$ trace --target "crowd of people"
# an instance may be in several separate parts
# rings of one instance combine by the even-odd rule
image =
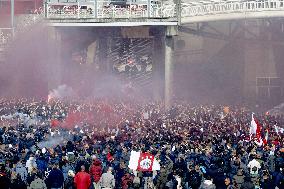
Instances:
[[[154,189],[251,189],[260,188],[265,189],[284,188],[284,141],[283,134],[284,116],[259,113],[254,115],[262,127],[262,133],[269,131],[267,143],[258,143],[254,135],[250,135],[251,115],[251,110],[243,107],[227,107],[214,105],[194,106],[184,103],[176,103],[169,109],[164,109],[163,103],[144,103],[98,99],[86,102],[78,101],[61,101],[57,100],[49,102],[30,99],[0,99],[0,189],[60,189],[87,189],[91,188],[132,189],[137,188]],[[160,170],[152,171],[133,170],[128,167],[131,151],[146,152],[153,155],[160,165]]]

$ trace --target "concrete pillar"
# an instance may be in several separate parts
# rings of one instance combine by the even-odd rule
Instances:
[[[165,55],[165,43],[163,30],[159,29],[160,28],[155,28],[153,32],[156,34],[154,34],[153,43],[153,90],[153,96],[155,101],[162,101],[164,100],[164,96],[165,86],[164,88],[165,82],[165,63],[164,65],[165,58],[164,53]]]
[[[165,107],[168,108],[172,105],[171,104],[173,94],[172,90],[173,76],[173,69],[172,54],[174,41],[172,36],[167,36],[165,39]]]
[[[49,43],[48,48],[49,46],[48,53],[48,57],[49,57],[47,61],[48,76],[48,90],[51,90],[56,88],[61,84],[62,78],[62,67],[63,67],[61,59],[61,35],[60,30],[59,30],[55,27],[48,27],[48,33]]]
[[[107,42],[107,37],[100,36],[98,39],[97,44],[98,59],[98,63],[100,70],[106,71],[107,69],[107,62],[108,64],[107,57],[108,50],[107,45],[108,47]]]
[[[162,46],[163,48],[163,40],[160,38],[162,37],[155,36],[153,40],[154,53],[153,54],[153,92],[154,100],[157,101],[161,100],[163,99],[164,83],[164,63],[163,65],[164,59],[164,55],[163,57],[164,52]]]
[[[106,62],[106,67],[107,65],[106,70],[108,73],[111,73],[113,68],[112,65],[113,67],[113,63],[114,62],[110,61],[110,55],[112,51],[112,49],[111,49],[113,44],[112,41],[113,41],[112,37],[110,37],[108,36],[106,41],[107,47]]]

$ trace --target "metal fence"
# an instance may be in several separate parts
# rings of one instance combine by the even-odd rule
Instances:
[[[65,18],[81,19],[88,18],[94,19],[107,18],[172,18],[191,18],[186,20],[189,21],[198,16],[204,16],[221,15],[225,16],[234,13],[239,13],[240,17],[244,16],[247,13],[264,12],[264,14],[275,12],[283,11],[283,17],[284,15],[284,0],[202,0],[204,1],[196,0],[152,0],[121,0],[117,1],[113,0],[110,1],[106,0],[47,0],[45,4],[45,16],[50,19]]]
[[[270,11],[284,11],[284,0],[215,0],[195,1],[183,0],[182,5],[182,11],[181,13],[182,17],[188,17],[212,15],[218,14],[239,13],[253,12]]]
[[[59,18],[74,18],[78,19],[91,18],[145,18],[171,18],[176,17],[176,4],[171,1],[159,1],[143,0],[135,1],[137,0],[125,1],[119,1],[93,0],[95,1],[87,0],[47,0],[45,4],[45,17],[54,19]]]

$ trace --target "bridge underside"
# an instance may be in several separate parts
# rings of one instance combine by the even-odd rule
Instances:
[[[221,102],[227,101],[232,103],[240,102],[257,103],[271,105],[283,102],[284,98],[284,91],[283,74],[284,66],[283,62],[284,40],[284,19],[249,19],[247,20],[241,20],[190,24],[180,27],[178,41],[183,41],[183,47],[179,50],[184,52],[187,47],[190,54],[183,58],[178,56],[178,62],[183,65],[179,71],[180,74],[184,70],[188,70],[185,74],[192,74],[191,80],[190,84],[183,84],[194,86],[199,85],[198,90],[213,97]],[[194,97],[198,99],[198,92],[189,92],[188,96]],[[195,91],[196,87],[192,87],[190,91]],[[177,83],[183,80],[181,78]],[[179,86],[184,86],[180,83]]]
[[[173,35],[176,35],[176,27],[171,28],[167,26],[148,26],[126,27],[73,27],[49,27],[49,36],[57,41],[58,45],[56,45],[57,49],[51,49],[50,53],[58,52],[51,70],[49,88],[53,89],[63,83],[72,85],[77,87],[80,82],[73,79],[73,72],[82,82],[87,78],[94,80],[93,75],[116,75],[120,78],[128,79],[137,89],[142,90],[139,95],[143,95],[160,100],[164,98],[164,94],[166,94],[165,98],[169,102],[170,98],[171,80],[171,70],[173,43]],[[79,77],[78,74],[84,72],[86,73]],[[91,82],[87,87],[92,86]],[[164,40],[168,41],[167,45]],[[129,64],[130,61],[135,63]]]
[[[116,45],[123,44],[129,44],[125,41],[131,40],[141,44],[148,43],[145,47],[146,51],[150,54],[153,67],[151,78],[152,82],[151,84],[152,88],[155,92],[154,96],[161,98],[165,94],[168,101],[174,98],[185,98],[197,103],[208,103],[213,102],[233,104],[231,103],[244,103],[242,102],[277,104],[283,100],[283,74],[280,70],[284,70],[282,53],[284,49],[284,23],[283,19],[258,19],[254,20],[213,22],[203,23],[191,24],[180,27],[178,36],[174,36],[175,32],[168,36],[166,26],[115,27],[51,27],[62,36],[69,35],[67,31],[76,30],[80,33],[89,29],[88,35],[93,34],[93,38],[86,47],[91,55],[93,52],[90,47],[94,42],[98,48],[95,52],[101,61],[105,59],[108,63],[103,65],[104,69],[111,71],[113,67],[113,63],[120,59],[126,61],[126,56],[140,56],[139,49],[133,50],[128,53],[119,53],[117,47],[111,47],[111,41],[118,41]],[[99,50],[103,45],[105,50]],[[142,83],[150,80],[138,81]],[[58,84],[55,84],[49,88],[52,88]],[[117,52],[110,49],[117,49]],[[153,87],[159,85],[163,87]]]
[[[54,20],[49,22],[48,26],[58,26],[56,27],[65,26],[75,26],[94,27],[124,27],[143,26],[176,26],[179,24],[176,22],[172,21],[161,21],[149,20],[145,19],[145,21],[137,20],[139,21],[129,21],[127,22],[123,20],[121,21],[117,20],[114,22],[110,21],[112,20],[101,21],[103,20],[98,21],[94,21],[90,20],[87,22],[83,20],[80,20],[76,22],[72,21],[74,20],[66,21],[62,22]]]

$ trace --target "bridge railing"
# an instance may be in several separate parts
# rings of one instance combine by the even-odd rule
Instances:
[[[183,0],[182,5],[181,13],[182,17],[187,17],[202,16],[207,15],[224,14],[252,12],[271,11],[284,11],[284,0],[225,0],[221,0],[211,1],[207,0],[203,1],[194,1],[192,2],[187,0]]]
[[[66,19],[64,18],[81,19],[92,18],[96,19],[105,18],[142,18],[173,18],[177,17],[176,4],[166,1],[140,0],[133,4],[132,1],[121,1],[93,0],[47,0],[45,3],[45,17],[51,19]]]
[[[179,17],[184,18],[197,18],[198,16],[227,15],[237,13],[241,16],[243,16],[247,13],[274,11],[275,12],[279,12],[283,11],[284,16],[284,0],[194,0],[196,1],[191,0],[46,0],[45,5],[45,17],[49,19],[113,19],[148,18],[160,18],[158,19],[170,18],[177,21]],[[180,6],[177,4],[181,1]]]

